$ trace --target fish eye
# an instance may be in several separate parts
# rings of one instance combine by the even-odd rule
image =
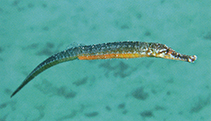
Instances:
[[[167,49],[166,51],[167,55],[169,53],[169,49]]]

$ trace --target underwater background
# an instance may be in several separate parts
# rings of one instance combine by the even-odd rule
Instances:
[[[192,1],[184,0],[177,1],[163,0],[114,0],[58,0],[0,0],[0,121],[67,121],[71,120],[78,121],[138,121],[142,120],[147,121],[211,121],[211,55],[211,0]],[[183,54],[193,55],[197,55],[198,59],[193,63],[155,58],[116,59],[100,60],[76,60],[63,63],[55,66],[45,71],[36,77],[11,99],[10,96],[15,89],[19,86],[30,72],[40,63],[50,56],[69,47],[81,44],[87,45],[119,41],[125,40],[133,40],[147,42],[158,42],[166,45]]]

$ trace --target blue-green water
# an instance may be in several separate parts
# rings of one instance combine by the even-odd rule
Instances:
[[[132,0],[115,1],[111,0],[91,1],[79,0],[75,1],[69,0],[30,0],[26,1],[16,0],[1,0],[0,9],[0,100],[0,121],[50,121],[54,120],[59,121],[67,121],[71,120],[78,121],[136,121],[140,120],[149,121],[165,121],[198,120],[207,121],[211,120],[211,80],[210,69],[211,65],[210,61],[211,45],[211,1],[207,0],[195,1],[189,1],[182,0],[178,1],[154,0]],[[77,60],[64,63],[54,66],[36,77],[18,93],[12,99],[10,96],[14,90],[18,87],[29,73],[41,62],[53,54],[63,50],[73,43],[84,44],[94,44],[119,41],[123,40],[131,40],[151,42],[157,42],[165,44],[182,54],[197,55],[198,57],[195,63],[192,63],[154,58],[118,59],[106,60]]]

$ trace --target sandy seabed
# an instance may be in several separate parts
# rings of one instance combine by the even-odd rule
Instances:
[[[5,0],[0,3],[0,121],[51,121],[55,120],[62,121],[67,121],[71,120],[78,121],[138,121],[142,120],[147,121],[207,121],[211,120],[211,65],[210,61],[211,45],[211,1],[207,0],[200,0],[190,1],[182,0],[178,1],[156,0],[103,0],[99,1],[73,0]],[[94,44],[119,41],[125,40],[132,40],[150,42],[157,42],[165,44],[182,54],[197,55],[198,59],[193,63],[155,58],[120,59],[104,60],[75,60],[57,65],[49,69],[36,77],[11,99],[10,96],[15,89],[19,86],[26,77],[37,65],[50,56],[69,47],[76,46],[79,44]]]

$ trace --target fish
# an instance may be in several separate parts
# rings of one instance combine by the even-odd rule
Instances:
[[[87,45],[81,45],[74,47],[72,47],[57,53],[51,56],[42,62],[30,73],[16,90],[12,93],[11,98],[16,94],[27,84],[34,78],[41,73],[47,69],[55,65],[65,62],[73,60],[86,60],[107,59],[111,59],[115,58],[124,59],[134,58],[149,57],[163,58],[165,59],[178,60],[187,62],[192,63],[197,59],[197,55],[187,55],[181,54],[169,47],[164,44],[151,42],[130,41],[122,41],[118,42],[112,42],[99,44]]]

